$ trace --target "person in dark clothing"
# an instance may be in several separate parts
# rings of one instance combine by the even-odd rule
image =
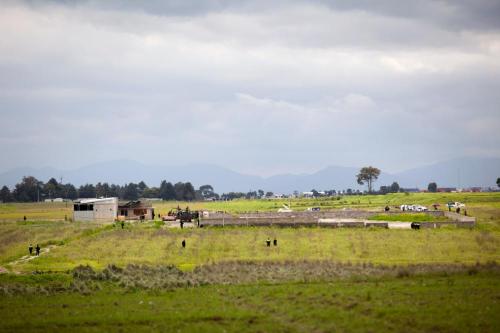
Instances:
[[[451,213],[451,207],[452,206],[448,205],[449,210]]]
[[[277,246],[277,240],[278,239],[274,238],[273,243],[274,246]]]
[[[27,220],[26,216],[24,216],[23,219],[25,222]]]
[[[269,237],[266,241],[267,247],[270,247],[271,243],[271,241]]]
[[[31,243],[29,246],[29,254],[32,255],[33,249],[33,247]]]
[[[464,215],[467,216],[467,211],[468,210],[464,209]]]
[[[40,253],[40,249],[41,249],[39,245],[37,243],[35,250],[36,250],[36,254],[38,257]]]
[[[121,221],[121,228],[124,229],[124,221]]]
[[[182,243],[181,243],[183,248],[187,247],[186,246],[186,241],[184,240],[183,239]]]
[[[460,214],[460,207],[457,207],[456,209],[456,213],[459,214]]]
[[[184,222],[182,221],[181,220],[180,225],[181,229],[183,229]]]

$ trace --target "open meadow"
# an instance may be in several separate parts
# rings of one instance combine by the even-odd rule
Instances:
[[[463,331],[494,332],[499,330],[500,292],[500,193],[421,193],[378,196],[348,196],[340,198],[277,200],[237,200],[229,202],[154,202],[155,211],[163,214],[178,206],[234,213],[277,210],[284,202],[297,211],[318,205],[323,210],[350,208],[374,210],[382,216],[384,206],[440,203],[443,210],[447,201],[466,202],[468,214],[477,217],[477,225],[472,229],[449,227],[416,230],[356,229],[254,227],[168,228],[159,221],[126,223],[124,228],[114,223],[70,222],[72,207],[63,203],[0,204],[0,306],[2,310],[0,331],[146,331],[152,329],[164,331],[334,331],[367,331],[376,326],[378,331]],[[42,245],[42,254],[38,257],[26,256],[29,243]],[[267,247],[264,241],[276,238],[278,245]],[[181,247],[182,240],[186,240],[186,248]]]

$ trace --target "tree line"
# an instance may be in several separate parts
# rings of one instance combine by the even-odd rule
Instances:
[[[5,202],[32,202],[43,201],[47,199],[61,198],[72,200],[82,198],[117,197],[124,200],[136,200],[139,198],[159,198],[165,200],[175,200],[184,201],[201,200],[211,198],[217,199],[220,197],[214,192],[212,185],[202,185],[197,191],[190,182],[178,182],[173,184],[164,180],[156,187],[150,187],[143,181],[136,183],[132,182],[124,185],[110,184],[106,183],[88,184],[82,185],[78,188],[70,183],[63,184],[54,178],[45,183],[32,176],[27,176],[17,183],[12,191],[7,186],[3,186],[0,190],[0,201]]]

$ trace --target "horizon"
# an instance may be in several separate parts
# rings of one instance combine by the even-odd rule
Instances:
[[[401,5],[383,1],[379,3],[293,0],[269,3],[258,0],[208,2],[176,1],[149,2],[80,0],[70,3],[54,0],[37,2],[8,0],[0,5],[0,29],[5,32],[0,38],[0,120],[3,126],[0,135],[0,173],[17,168],[45,165],[60,170],[68,170],[125,157],[156,165],[204,163],[221,166],[240,173],[265,177],[282,174],[309,174],[330,166],[375,166],[386,172],[393,173],[461,157],[500,158],[500,23],[500,4],[492,2],[447,2],[423,1]]]
[[[339,168],[358,169],[366,165],[352,166],[354,165],[342,165],[338,164],[334,165],[327,165],[310,170],[312,171],[298,172],[289,172],[277,173],[266,175],[248,173],[232,168],[228,166],[211,163],[197,162],[181,164],[162,164],[148,163],[132,159],[112,159],[108,160],[98,161],[90,164],[86,164],[72,168],[59,168],[53,165],[43,165],[38,167],[25,165],[4,170],[0,170],[0,174],[2,174],[22,169],[31,169],[35,170],[50,169],[54,169],[58,171],[65,172],[74,171],[98,165],[109,164],[124,162],[129,162],[148,167],[178,167],[201,166],[208,166],[220,168],[243,175],[259,177],[265,179],[277,176],[290,175],[298,176],[303,175],[311,175],[330,168]],[[476,157],[468,156],[462,156],[450,159],[435,161],[435,162],[412,166],[408,168],[394,171],[382,169],[377,164],[373,163],[369,165],[380,169],[382,173],[392,175],[409,171],[425,167],[429,167],[437,164],[455,161],[467,160]],[[478,159],[500,159],[500,157],[488,156],[483,156]]]
[[[365,186],[357,184],[355,178],[361,167],[328,166],[312,173],[288,174],[280,174],[267,177],[242,173],[228,168],[215,165],[197,164],[191,164],[180,166],[165,166],[131,160],[122,159],[89,165],[82,168],[67,170],[52,168],[39,168],[15,169],[5,173],[0,173],[0,186],[6,185],[11,189],[22,180],[23,176],[33,176],[41,181],[46,182],[53,177],[58,182],[80,186],[87,184],[105,183],[122,185],[144,181],[149,187],[156,187],[164,180],[171,183],[192,183],[196,188],[206,184],[212,185],[216,191],[221,193],[236,192],[248,192],[259,189],[276,193],[291,193],[296,190],[300,192],[313,190],[345,190],[350,188],[354,190],[362,190]],[[477,159],[464,157],[393,173],[382,170],[379,179],[374,183],[376,189],[391,185],[394,181],[402,188],[411,189],[415,188],[424,189],[432,182],[436,182],[438,187],[449,188],[495,188],[495,184],[500,168],[500,158]]]

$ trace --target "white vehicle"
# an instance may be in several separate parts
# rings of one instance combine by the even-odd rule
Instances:
[[[428,208],[424,206],[418,205],[409,205],[403,204],[405,205],[401,205],[400,208],[403,211],[410,211],[421,212],[428,211]]]
[[[428,208],[424,206],[418,205],[416,205],[414,211],[421,212],[429,211],[428,210]]]
[[[450,208],[465,208],[465,204],[458,202],[448,202],[447,206]]]

